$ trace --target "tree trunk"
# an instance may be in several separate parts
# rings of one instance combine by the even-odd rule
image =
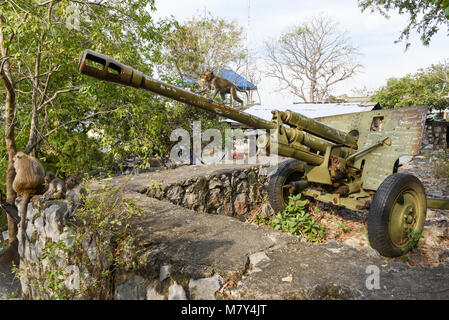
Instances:
[[[15,176],[15,171],[14,166],[13,159],[17,151],[15,142],[14,131],[14,120],[15,98],[15,94],[13,88],[7,91],[5,108],[6,112],[6,117],[5,140],[8,153],[8,166],[6,178],[6,202],[13,205],[16,198],[16,194],[12,187]],[[9,243],[12,244],[17,242],[17,226],[8,215],[8,225]]]
[[[14,167],[13,159],[17,151],[15,140],[15,110],[16,96],[14,88],[14,82],[10,73],[10,64],[8,60],[8,55],[7,50],[4,45],[3,26],[4,18],[0,14],[0,48],[2,58],[6,59],[2,64],[2,68],[0,68],[0,81],[4,86],[6,90],[5,111],[5,139],[8,156],[8,167],[6,177],[6,202],[10,204],[14,205],[16,197],[16,193],[13,189],[13,182],[16,174]],[[18,227],[14,221],[7,214],[8,228],[8,232],[10,247],[7,251],[10,252],[11,250],[17,252],[18,241],[17,240]]]

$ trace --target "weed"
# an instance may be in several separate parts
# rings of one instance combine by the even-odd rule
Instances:
[[[339,226],[343,233],[347,233],[351,232],[353,228],[351,227],[353,226],[348,225],[348,222],[343,222],[341,223],[337,222],[338,226]]]
[[[264,215],[255,215],[253,222],[259,225],[262,225],[269,226],[271,222],[271,219],[268,217]]]
[[[422,245],[424,243],[421,239],[425,238],[424,237],[421,233],[422,232],[412,229],[408,229],[407,232],[407,236],[409,240],[408,244],[405,250],[406,252],[413,249],[418,245]]]
[[[308,213],[308,200],[301,201],[301,194],[289,197],[289,202],[286,208],[282,212],[278,212],[273,218],[270,225],[275,229],[287,232],[292,235],[299,235],[305,238],[309,242],[321,242],[325,236],[325,227],[319,224],[312,214]]]

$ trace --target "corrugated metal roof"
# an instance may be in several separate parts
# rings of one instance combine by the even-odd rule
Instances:
[[[219,76],[224,78],[230,81],[235,84],[237,88],[244,90],[257,90],[257,86],[256,86],[247,80],[243,77],[233,71],[228,69],[225,69],[218,73]]]
[[[216,74],[219,76],[228,80],[236,85],[236,87],[242,90],[257,90],[257,86],[256,86],[244,78],[244,77],[229,69],[225,69],[217,73],[214,69],[214,74]],[[186,77],[185,77],[182,84],[180,84],[182,87],[183,83],[185,85],[199,85],[198,80],[193,79]]]

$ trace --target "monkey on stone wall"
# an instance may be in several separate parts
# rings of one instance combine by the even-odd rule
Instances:
[[[21,218],[21,226],[23,229],[26,218],[27,207],[32,195],[41,193],[44,181],[45,171],[38,159],[34,157],[29,156],[22,152],[18,152],[13,159],[16,175],[13,184],[13,188],[16,193],[22,197],[18,210]]]
[[[56,176],[54,172],[50,171],[48,171],[45,175],[44,179],[48,186],[48,190],[44,193],[43,198],[44,200],[57,199],[61,199],[65,198],[66,188],[64,181],[57,177]]]

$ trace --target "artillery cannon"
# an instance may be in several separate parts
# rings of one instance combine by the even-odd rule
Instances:
[[[110,57],[88,50],[83,53],[79,66],[80,72],[98,79],[143,89],[214,113],[258,129],[270,130],[270,134],[260,137],[258,143],[262,143],[277,151],[278,155],[290,158],[282,162],[270,177],[268,199],[275,212],[284,209],[292,192],[301,193],[316,200],[346,207],[352,210],[365,212],[369,210],[367,225],[370,245],[382,255],[392,257],[403,255],[410,248],[412,232],[421,232],[425,221],[427,207],[440,208],[448,208],[448,202],[434,199],[426,199],[424,187],[418,178],[409,174],[397,173],[400,156],[418,155],[428,108],[423,106],[404,108],[393,110],[378,110],[312,119],[291,111],[274,111],[271,122],[228,107],[172,85],[149,78],[139,71],[116,61]]]

